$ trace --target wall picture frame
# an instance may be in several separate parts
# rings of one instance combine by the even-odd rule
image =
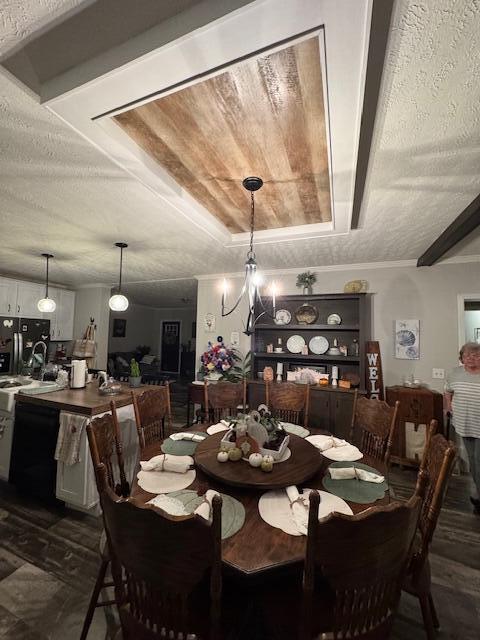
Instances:
[[[395,358],[401,359],[416,360],[420,359],[420,347],[419,343],[420,337],[420,321],[417,319],[409,319],[407,320],[395,320],[395,354],[394,352]]]
[[[114,318],[113,323],[112,333],[112,337],[117,338],[122,338],[126,337],[126,328],[127,320],[123,318]]]

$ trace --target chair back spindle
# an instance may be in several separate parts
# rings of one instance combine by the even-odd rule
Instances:
[[[170,434],[171,428],[171,413],[170,392],[169,383],[161,386],[157,386],[146,390],[140,394],[136,394],[132,390],[132,400],[134,408],[138,436],[141,450],[153,443],[158,442]]]
[[[395,429],[397,424],[397,417],[400,404],[397,400],[393,408],[382,400],[370,399],[358,396],[358,390],[355,390],[350,436],[351,441],[355,443],[364,454],[384,463],[388,467]]]

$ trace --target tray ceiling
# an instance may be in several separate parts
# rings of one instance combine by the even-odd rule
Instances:
[[[324,102],[318,35],[282,49],[245,61],[220,74],[112,117],[123,130],[184,189],[233,233],[246,232],[250,224],[249,195],[242,186],[242,178],[251,175],[260,175],[266,184],[256,198],[256,230],[290,227],[331,221],[329,172]]]

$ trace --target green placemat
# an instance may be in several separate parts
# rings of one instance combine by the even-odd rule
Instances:
[[[282,423],[284,430],[288,433],[296,435],[302,438],[304,438],[310,435],[310,431],[303,427],[292,423]]]
[[[243,505],[236,499],[226,494],[221,493],[222,501],[222,531],[221,535],[222,539],[226,539],[232,536],[241,529],[245,521],[245,510]],[[193,513],[196,508],[203,502],[203,497],[197,495],[196,491],[186,490],[181,490],[166,494],[181,501],[189,513]]]
[[[179,440],[175,441],[170,438],[168,438],[162,443],[161,448],[164,453],[173,455],[182,456],[187,455],[192,457],[195,452],[196,448],[199,443],[188,440]]]
[[[371,503],[379,499],[383,498],[388,487],[388,483],[385,481],[381,483],[373,483],[355,479],[333,480],[327,470],[323,480],[323,486],[329,492],[345,500],[362,504]],[[342,461],[332,463],[329,467],[338,468],[354,467],[366,470],[378,474],[378,470],[358,462],[350,462]]]

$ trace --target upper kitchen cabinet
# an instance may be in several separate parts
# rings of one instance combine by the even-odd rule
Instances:
[[[75,292],[67,290],[54,288],[50,288],[49,296],[56,302],[56,310],[52,313],[44,313],[42,318],[50,320],[50,336],[52,341],[65,341],[72,340],[73,336],[74,309],[75,303]]]
[[[0,278],[0,316],[17,316],[16,308],[17,300],[17,282],[9,279]]]
[[[44,285],[33,283],[19,281],[17,284],[17,291],[16,310],[13,315],[24,318],[42,319],[44,315],[39,310],[37,305],[39,300],[45,296],[45,289]]]

